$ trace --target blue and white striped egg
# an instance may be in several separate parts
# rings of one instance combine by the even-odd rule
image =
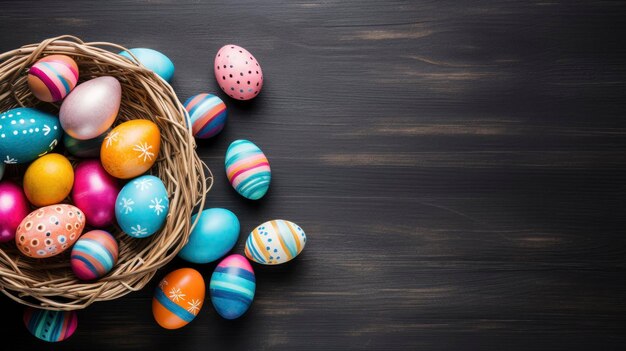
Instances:
[[[245,249],[246,256],[251,260],[260,264],[271,265],[281,264],[289,261],[293,259],[302,252],[306,243],[306,233],[296,224],[286,220],[279,220],[267,221],[255,228],[250,234],[246,242]]]
[[[32,108],[21,107],[6,111],[0,114],[0,159],[6,164],[17,164],[30,162],[54,149],[61,140],[62,132],[58,117]]]
[[[169,201],[166,188],[161,180],[157,177],[150,175],[145,175],[133,179],[124,186],[118,195],[115,206],[115,212],[117,221],[122,230],[131,237],[138,238],[142,238],[150,236],[162,228],[165,222],[169,208]]]

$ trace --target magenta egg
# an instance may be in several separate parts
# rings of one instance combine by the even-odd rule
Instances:
[[[0,182],[0,243],[2,243],[14,240],[17,228],[21,222],[30,212],[29,205],[21,187],[9,181]]]
[[[75,179],[72,194],[72,198],[75,205],[84,212],[88,224],[97,227],[105,227],[113,223],[115,216],[115,202],[120,189],[117,179],[108,174],[103,167],[99,160],[93,159],[81,162],[75,169]]]

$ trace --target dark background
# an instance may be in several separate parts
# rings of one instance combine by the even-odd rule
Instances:
[[[235,252],[242,253],[246,234],[263,221],[282,217],[298,223],[308,234],[307,248],[295,261],[276,268],[256,265],[257,295],[249,313],[239,321],[223,321],[213,310],[209,298],[196,320],[177,332],[163,330],[152,320],[151,303],[152,291],[162,275],[186,263],[176,259],[141,291],[112,302],[98,303],[79,313],[79,330],[67,341],[52,347],[30,336],[21,323],[22,307],[1,297],[3,344],[12,339],[26,349],[134,350],[337,349],[434,350],[623,349],[626,317],[625,237],[626,131],[626,50],[622,33],[626,28],[626,5],[616,1],[222,1],[0,1],[0,53],[59,34],[74,34],[87,41],[110,41],[129,47],[148,47],[162,51],[174,61],[177,70],[172,84],[182,101],[199,92],[218,92],[230,108],[227,127],[216,139],[200,143],[198,152],[216,175],[216,183],[208,198],[208,207],[225,207],[238,214],[243,229]],[[262,148],[272,164],[273,178],[269,194],[259,202],[244,201],[228,184],[222,167],[226,146],[238,137],[252,140]],[[266,81],[261,95],[249,105],[227,99],[214,81],[212,63],[218,48],[231,42],[249,49],[261,63]],[[209,280],[214,264],[195,266]]]

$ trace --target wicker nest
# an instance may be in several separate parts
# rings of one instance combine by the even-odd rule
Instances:
[[[94,302],[115,299],[142,288],[148,283],[158,269],[168,263],[183,247],[193,226],[190,219],[195,207],[203,208],[205,195],[212,185],[212,176],[205,177],[205,166],[195,152],[195,141],[186,123],[186,113],[170,85],[148,69],[116,54],[125,48],[114,44],[103,42],[84,43],[76,37],[62,36],[20,48],[0,55],[0,111],[22,106],[39,108],[58,112],[59,104],[42,103],[31,94],[27,82],[27,69],[41,57],[52,54],[62,54],[70,56],[77,62],[80,72],[80,82],[104,75],[116,77],[122,85],[122,100],[117,123],[132,119],[147,119],[157,123],[161,132],[161,149],[159,157],[151,172],[162,180],[170,198],[169,214],[163,229],[152,236],[144,239],[135,239],[125,234],[118,228],[112,231],[119,243],[119,261],[108,275],[94,282],[82,282],[75,277],[70,266],[69,251],[55,257],[44,259],[33,259],[21,255],[13,242],[0,245],[0,291],[19,303],[39,308],[58,310],[73,310],[85,308]],[[25,171],[23,167],[7,167],[5,178],[18,178]]]

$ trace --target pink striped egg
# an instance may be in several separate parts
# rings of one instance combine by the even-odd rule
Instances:
[[[78,66],[72,58],[64,55],[51,55],[43,58],[36,62],[30,69],[28,73],[28,84],[31,91],[38,99],[47,102],[56,102],[61,100],[70,93],[71,90],[76,86],[79,76]]]
[[[263,85],[263,75],[260,64],[252,54],[245,49],[236,45],[230,44],[222,47],[217,53],[214,64],[214,71],[216,79],[222,90],[232,98],[240,100],[249,100],[257,96],[260,92]]]

